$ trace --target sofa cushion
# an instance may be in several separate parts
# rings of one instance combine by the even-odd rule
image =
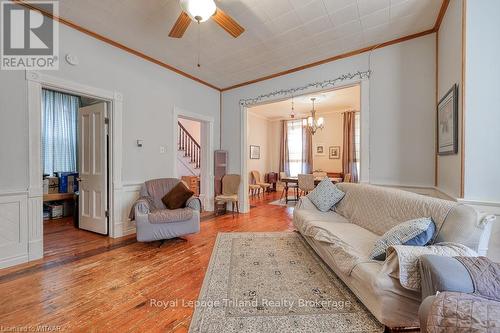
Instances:
[[[167,209],[173,210],[185,207],[186,202],[192,195],[193,197],[194,192],[190,190],[185,186],[183,182],[180,182],[172,188],[162,199],[163,204],[165,205]]]
[[[404,245],[425,246],[432,238],[435,231],[435,226],[431,218],[421,218],[407,221],[397,225],[392,228],[376,241],[369,257],[376,260],[385,260],[387,247],[395,245]]]
[[[336,204],[344,197],[345,193],[341,191],[334,185],[330,179],[326,178],[316,186],[314,190],[307,195],[307,196],[314,204],[319,210],[325,212],[329,210]]]
[[[361,262],[373,261],[368,258],[373,244],[378,236],[365,229],[353,224],[342,222],[322,221],[317,220],[315,221],[307,220],[301,224],[294,220],[295,224],[302,235],[313,238],[317,241],[323,242],[330,250],[333,254],[338,267],[345,274],[349,274],[354,267]],[[331,212],[332,216],[338,216],[338,214]]]
[[[340,223],[349,223],[346,218],[332,211],[324,212],[314,209],[315,210],[305,209],[296,209],[294,212],[294,223],[298,228],[304,223],[309,223],[319,221],[323,222]]]
[[[351,222],[369,230],[379,235],[382,235],[396,225],[402,222],[423,217],[431,217],[436,226],[436,230],[439,230],[451,210],[459,204],[455,202],[429,197],[401,190],[377,186],[362,184],[341,183],[337,185],[339,189],[346,193],[345,197],[336,205],[336,211],[347,218]]]

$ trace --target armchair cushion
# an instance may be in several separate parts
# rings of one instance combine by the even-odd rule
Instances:
[[[152,212],[148,215],[149,222],[153,224],[158,224],[176,222],[185,221],[190,220],[193,216],[193,210],[190,208],[181,208],[179,209],[170,210],[168,209],[159,209]]]
[[[181,182],[180,182],[172,188],[162,199],[162,201],[166,207],[168,209],[172,210],[181,208],[185,207],[187,201],[192,195],[193,197],[194,192],[190,190]]]

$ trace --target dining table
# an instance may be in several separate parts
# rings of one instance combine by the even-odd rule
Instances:
[[[295,197],[291,199],[288,196],[289,183],[290,184],[298,184],[298,177],[285,177],[281,178],[281,182],[283,182],[285,187],[285,203],[287,203],[290,201],[298,201],[299,199],[299,194],[297,190]],[[340,178],[328,177],[328,178],[331,182],[335,184],[341,182],[344,179]],[[315,186],[317,186],[321,181],[325,179],[325,177],[315,177],[314,182]]]

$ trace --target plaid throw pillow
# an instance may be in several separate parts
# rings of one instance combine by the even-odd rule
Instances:
[[[388,231],[380,238],[376,241],[370,256],[371,259],[380,260],[385,260],[386,256],[386,251],[389,246],[398,245],[402,245],[425,246],[432,238],[435,231],[435,225],[431,218],[420,218],[407,221],[395,226]]]
[[[345,193],[340,190],[334,185],[330,179],[326,178],[320,182],[313,191],[308,194],[307,196],[311,201],[320,211],[325,212],[329,210],[335,205],[344,197]]]

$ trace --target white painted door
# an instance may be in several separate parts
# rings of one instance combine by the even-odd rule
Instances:
[[[79,115],[78,124],[79,134],[78,147],[79,161],[78,159],[80,181],[79,186],[79,228],[102,234],[108,234],[107,207],[107,151],[106,128],[105,120],[106,118],[106,103],[99,103],[90,106],[79,108]]]

